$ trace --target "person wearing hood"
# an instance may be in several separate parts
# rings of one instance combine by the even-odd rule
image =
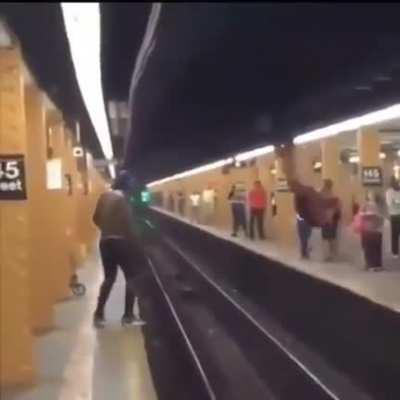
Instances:
[[[128,324],[143,325],[144,321],[139,316],[135,316],[133,311],[135,296],[135,280],[141,272],[146,262],[145,255],[135,228],[135,219],[128,198],[133,185],[132,179],[127,172],[122,172],[113,183],[111,190],[104,192],[98,200],[93,218],[95,224],[101,232],[99,248],[104,270],[104,280],[101,286],[96,309],[94,315],[94,326],[101,328],[105,323],[105,306],[117,276],[118,266],[120,267],[124,275],[126,283],[125,302],[125,309],[122,318],[122,325]]]

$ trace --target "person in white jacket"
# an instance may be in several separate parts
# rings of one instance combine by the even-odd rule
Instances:
[[[390,217],[391,231],[391,248],[393,256],[397,258],[399,257],[399,249],[400,227],[400,184],[398,180],[393,176],[391,178],[390,186],[386,192],[386,200],[388,211]]]

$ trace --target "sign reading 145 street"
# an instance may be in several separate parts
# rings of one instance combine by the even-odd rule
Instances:
[[[379,167],[363,167],[361,172],[362,174],[362,184],[365,186],[381,186],[383,181],[382,173],[382,169]]]
[[[0,200],[26,200],[27,196],[26,190],[25,167],[24,155],[0,155]]]

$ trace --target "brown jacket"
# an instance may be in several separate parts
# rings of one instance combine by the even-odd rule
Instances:
[[[102,194],[98,200],[95,212],[93,216],[93,221],[98,228],[100,229],[102,238],[113,237],[119,237],[138,243],[138,238],[134,228],[134,221],[132,211],[128,201],[121,191],[109,191]]]

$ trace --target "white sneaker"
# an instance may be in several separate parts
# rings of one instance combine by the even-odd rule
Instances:
[[[132,320],[132,325],[135,326],[142,326],[146,325],[146,320],[145,322],[142,318],[138,317],[135,317],[133,321]]]
[[[130,326],[128,325],[137,326],[142,326],[146,324],[146,322],[139,317],[135,316],[131,316],[127,317],[123,317],[121,321],[122,326]]]
[[[103,329],[105,326],[105,319],[104,317],[94,316],[93,319],[93,324],[95,328],[99,329]]]

